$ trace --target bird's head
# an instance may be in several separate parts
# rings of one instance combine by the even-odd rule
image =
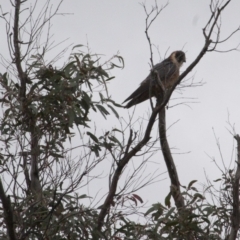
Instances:
[[[171,59],[175,61],[173,62],[176,62],[179,66],[180,67],[185,61],[186,63],[186,57],[184,52],[182,51],[176,51],[172,53],[170,57],[173,58]]]

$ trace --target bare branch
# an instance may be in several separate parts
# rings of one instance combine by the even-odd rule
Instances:
[[[125,152],[124,156],[125,155],[129,152],[129,149],[132,143],[133,139],[133,131],[134,130],[130,129],[130,133],[128,141]]]
[[[16,3],[15,8],[14,20],[13,37],[14,49],[15,63],[18,71],[18,75],[20,79],[21,83],[20,92],[20,96],[23,102],[26,95],[26,74],[24,74],[21,63],[22,61],[21,57],[21,53],[19,43],[19,18],[21,1],[20,0],[16,0],[15,3]]]
[[[177,171],[172,156],[167,139],[166,132],[166,124],[165,113],[165,109],[163,108],[159,113],[159,132],[160,140],[162,151],[164,158],[168,171],[169,176],[171,180],[171,192],[174,199],[176,205],[179,211],[183,210],[185,206],[184,199],[181,193],[180,186],[180,184]]]
[[[150,38],[149,33],[148,31],[152,24],[162,11],[162,10],[166,8],[169,3],[168,2],[159,9],[158,5],[156,1],[156,0],[155,1],[155,5],[153,6],[152,7],[151,11],[148,12],[145,4],[143,3],[141,3],[141,4],[144,9],[146,15],[145,24],[145,33],[149,44],[150,52],[150,59],[151,67],[152,69],[154,65],[153,62],[153,55],[152,46],[153,46]],[[153,18],[152,16],[153,14]]]

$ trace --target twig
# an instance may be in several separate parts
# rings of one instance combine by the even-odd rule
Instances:
[[[154,65],[153,62],[153,56],[152,45],[151,40],[149,36],[148,31],[150,27],[154,21],[156,19],[163,9],[167,7],[168,3],[168,2],[163,6],[159,9],[157,4],[156,0],[155,1],[155,6],[153,6],[150,12],[147,11],[146,6],[143,2],[141,5],[143,6],[146,16],[145,23],[145,33],[149,44],[150,52],[150,57],[151,67],[152,69]],[[155,12],[155,14],[150,21],[149,19],[154,12]]]

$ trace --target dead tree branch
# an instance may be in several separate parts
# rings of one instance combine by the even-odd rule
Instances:
[[[147,40],[148,40],[150,52],[150,59],[151,67],[152,69],[154,65],[153,62],[153,54],[151,38],[150,37],[148,31],[152,24],[162,11],[162,10],[166,8],[168,4],[168,2],[163,6],[159,9],[157,2],[155,0],[155,5],[153,6],[152,7],[151,11],[148,12],[148,11],[145,4],[144,3],[140,4],[143,6],[146,16],[145,23],[145,32]],[[153,18],[152,16],[153,14]]]
[[[109,210],[115,196],[118,183],[121,174],[123,169],[128,163],[142,148],[142,147],[146,145],[150,139],[151,131],[157,116],[164,108],[168,102],[173,92],[176,87],[192,70],[199,62],[205,54],[205,53],[209,51],[209,47],[212,42],[211,38],[212,36],[213,30],[216,26],[221,15],[221,13],[230,2],[229,0],[224,6],[218,9],[219,13],[215,17],[215,19],[211,25],[210,24],[213,17],[212,15],[206,26],[209,26],[210,26],[210,30],[208,34],[206,34],[206,27],[203,30],[204,35],[205,37],[205,41],[204,45],[202,49],[196,58],[179,77],[178,79],[172,88],[165,92],[163,99],[153,110],[146,128],[144,136],[141,141],[126,154],[119,161],[118,167],[113,175],[113,178],[111,183],[109,192],[102,206],[99,214],[98,221],[97,230],[100,232],[104,223],[104,219],[106,215]],[[179,205],[181,205],[184,203],[180,203]]]

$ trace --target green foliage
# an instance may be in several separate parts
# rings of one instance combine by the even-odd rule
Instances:
[[[19,101],[19,92],[21,88],[19,82],[8,77],[6,72],[1,77],[1,84],[4,91],[1,101],[6,107],[0,126],[1,135],[7,137],[9,142],[18,129],[30,132],[31,121],[34,120],[34,127],[37,132],[40,140],[44,136],[48,135],[50,139],[46,140],[46,144],[40,146],[40,152],[44,152],[49,148],[49,154],[55,158],[57,153],[61,157],[60,151],[62,144],[67,138],[71,138],[74,134],[72,130],[74,126],[79,127],[88,127],[90,110],[97,111],[101,113],[105,119],[110,114],[106,107],[108,107],[118,118],[118,114],[114,107],[109,104],[110,103],[116,106],[120,106],[107,96],[104,97],[103,92],[107,93],[107,88],[106,81],[112,79],[106,70],[104,70],[96,55],[85,54],[81,52],[79,53],[73,53],[70,58],[68,63],[60,69],[54,68],[50,64],[48,67],[44,66],[41,55],[32,55],[28,63],[29,75],[28,79],[30,79],[26,93],[26,100],[23,102]],[[100,87],[99,92],[100,100],[93,99],[92,88]],[[122,57],[116,56],[122,62]],[[6,145],[8,141],[4,141]],[[75,45],[74,49],[78,48]]]
[[[224,239],[223,232],[226,235],[230,222],[231,209],[228,210],[224,203],[226,199],[222,198],[222,205],[218,206],[211,204],[198,192],[197,188],[193,186],[196,181],[195,179],[188,184],[188,187],[182,187],[186,190],[182,192],[184,193],[186,204],[186,208],[179,211],[174,207],[171,207],[170,200],[171,194],[166,195],[165,206],[160,203],[153,204],[146,212],[144,216],[149,219],[145,225],[138,224],[123,218],[121,220],[121,226],[117,231],[119,239],[144,239],[161,240],[166,239],[170,240],[183,239],[188,239],[193,235],[194,239],[215,240],[220,240]],[[232,177],[225,173],[221,179],[224,184],[231,181]],[[223,188],[222,196],[226,196],[228,189]]]
[[[95,226],[94,224],[97,218],[97,212],[89,208],[85,208],[81,203],[82,199],[86,198],[86,195],[77,196],[76,192],[74,196],[66,194],[66,195],[51,189],[47,189],[43,192],[44,202],[36,203],[32,197],[20,198],[17,204],[12,206],[17,210],[17,214],[15,214],[15,220],[17,224],[21,222],[24,224],[19,225],[17,229],[17,235],[19,239],[41,239],[43,235],[47,235],[49,239],[57,240],[58,239],[75,239],[80,238],[84,240],[91,239],[91,233]]]
[[[81,135],[88,128],[87,134],[91,140],[87,146],[91,152],[98,156],[102,148],[108,149],[121,144],[112,133],[98,138],[91,132],[89,125],[91,121],[90,116],[91,110],[101,114],[105,120],[109,114],[114,114],[118,119],[119,115],[114,107],[121,107],[108,96],[107,82],[113,79],[109,74],[109,70],[120,66],[110,61],[106,64],[101,64],[101,59],[96,55],[86,54],[76,50],[83,45],[78,45],[73,48],[75,52],[71,54],[69,60],[63,67],[59,68],[51,65],[45,66],[42,55],[32,55],[27,63],[26,76],[26,89],[19,79],[7,73],[0,75],[0,82],[2,90],[2,96],[1,101],[4,111],[0,124],[1,137],[0,142],[4,148],[4,154],[0,154],[0,163],[2,172],[6,171],[11,176],[11,170],[19,169],[15,174],[15,182],[19,187],[20,195],[13,191],[11,198],[14,215],[16,232],[19,239],[75,239],[92,239],[100,234],[95,230],[98,215],[96,210],[84,207],[82,202],[86,195],[77,196],[76,190],[82,179],[92,168],[78,168],[82,163],[75,163],[66,157],[64,143],[75,135],[74,127],[78,129]],[[31,158],[33,154],[37,155],[40,179],[42,186],[42,196],[41,201],[36,201],[31,191],[31,180],[28,171],[31,167]],[[33,133],[37,136],[38,146],[33,148],[30,138]],[[20,187],[18,184],[18,177],[24,177],[25,181]],[[20,146],[20,151],[16,154],[12,146]],[[0,239],[6,238],[6,231],[1,231]],[[115,56],[119,61],[123,65],[123,58]],[[71,187],[67,188],[65,186],[70,180]],[[24,97],[19,95],[24,92]],[[14,167],[9,168],[9,164]],[[93,93],[97,90],[98,94]]]

